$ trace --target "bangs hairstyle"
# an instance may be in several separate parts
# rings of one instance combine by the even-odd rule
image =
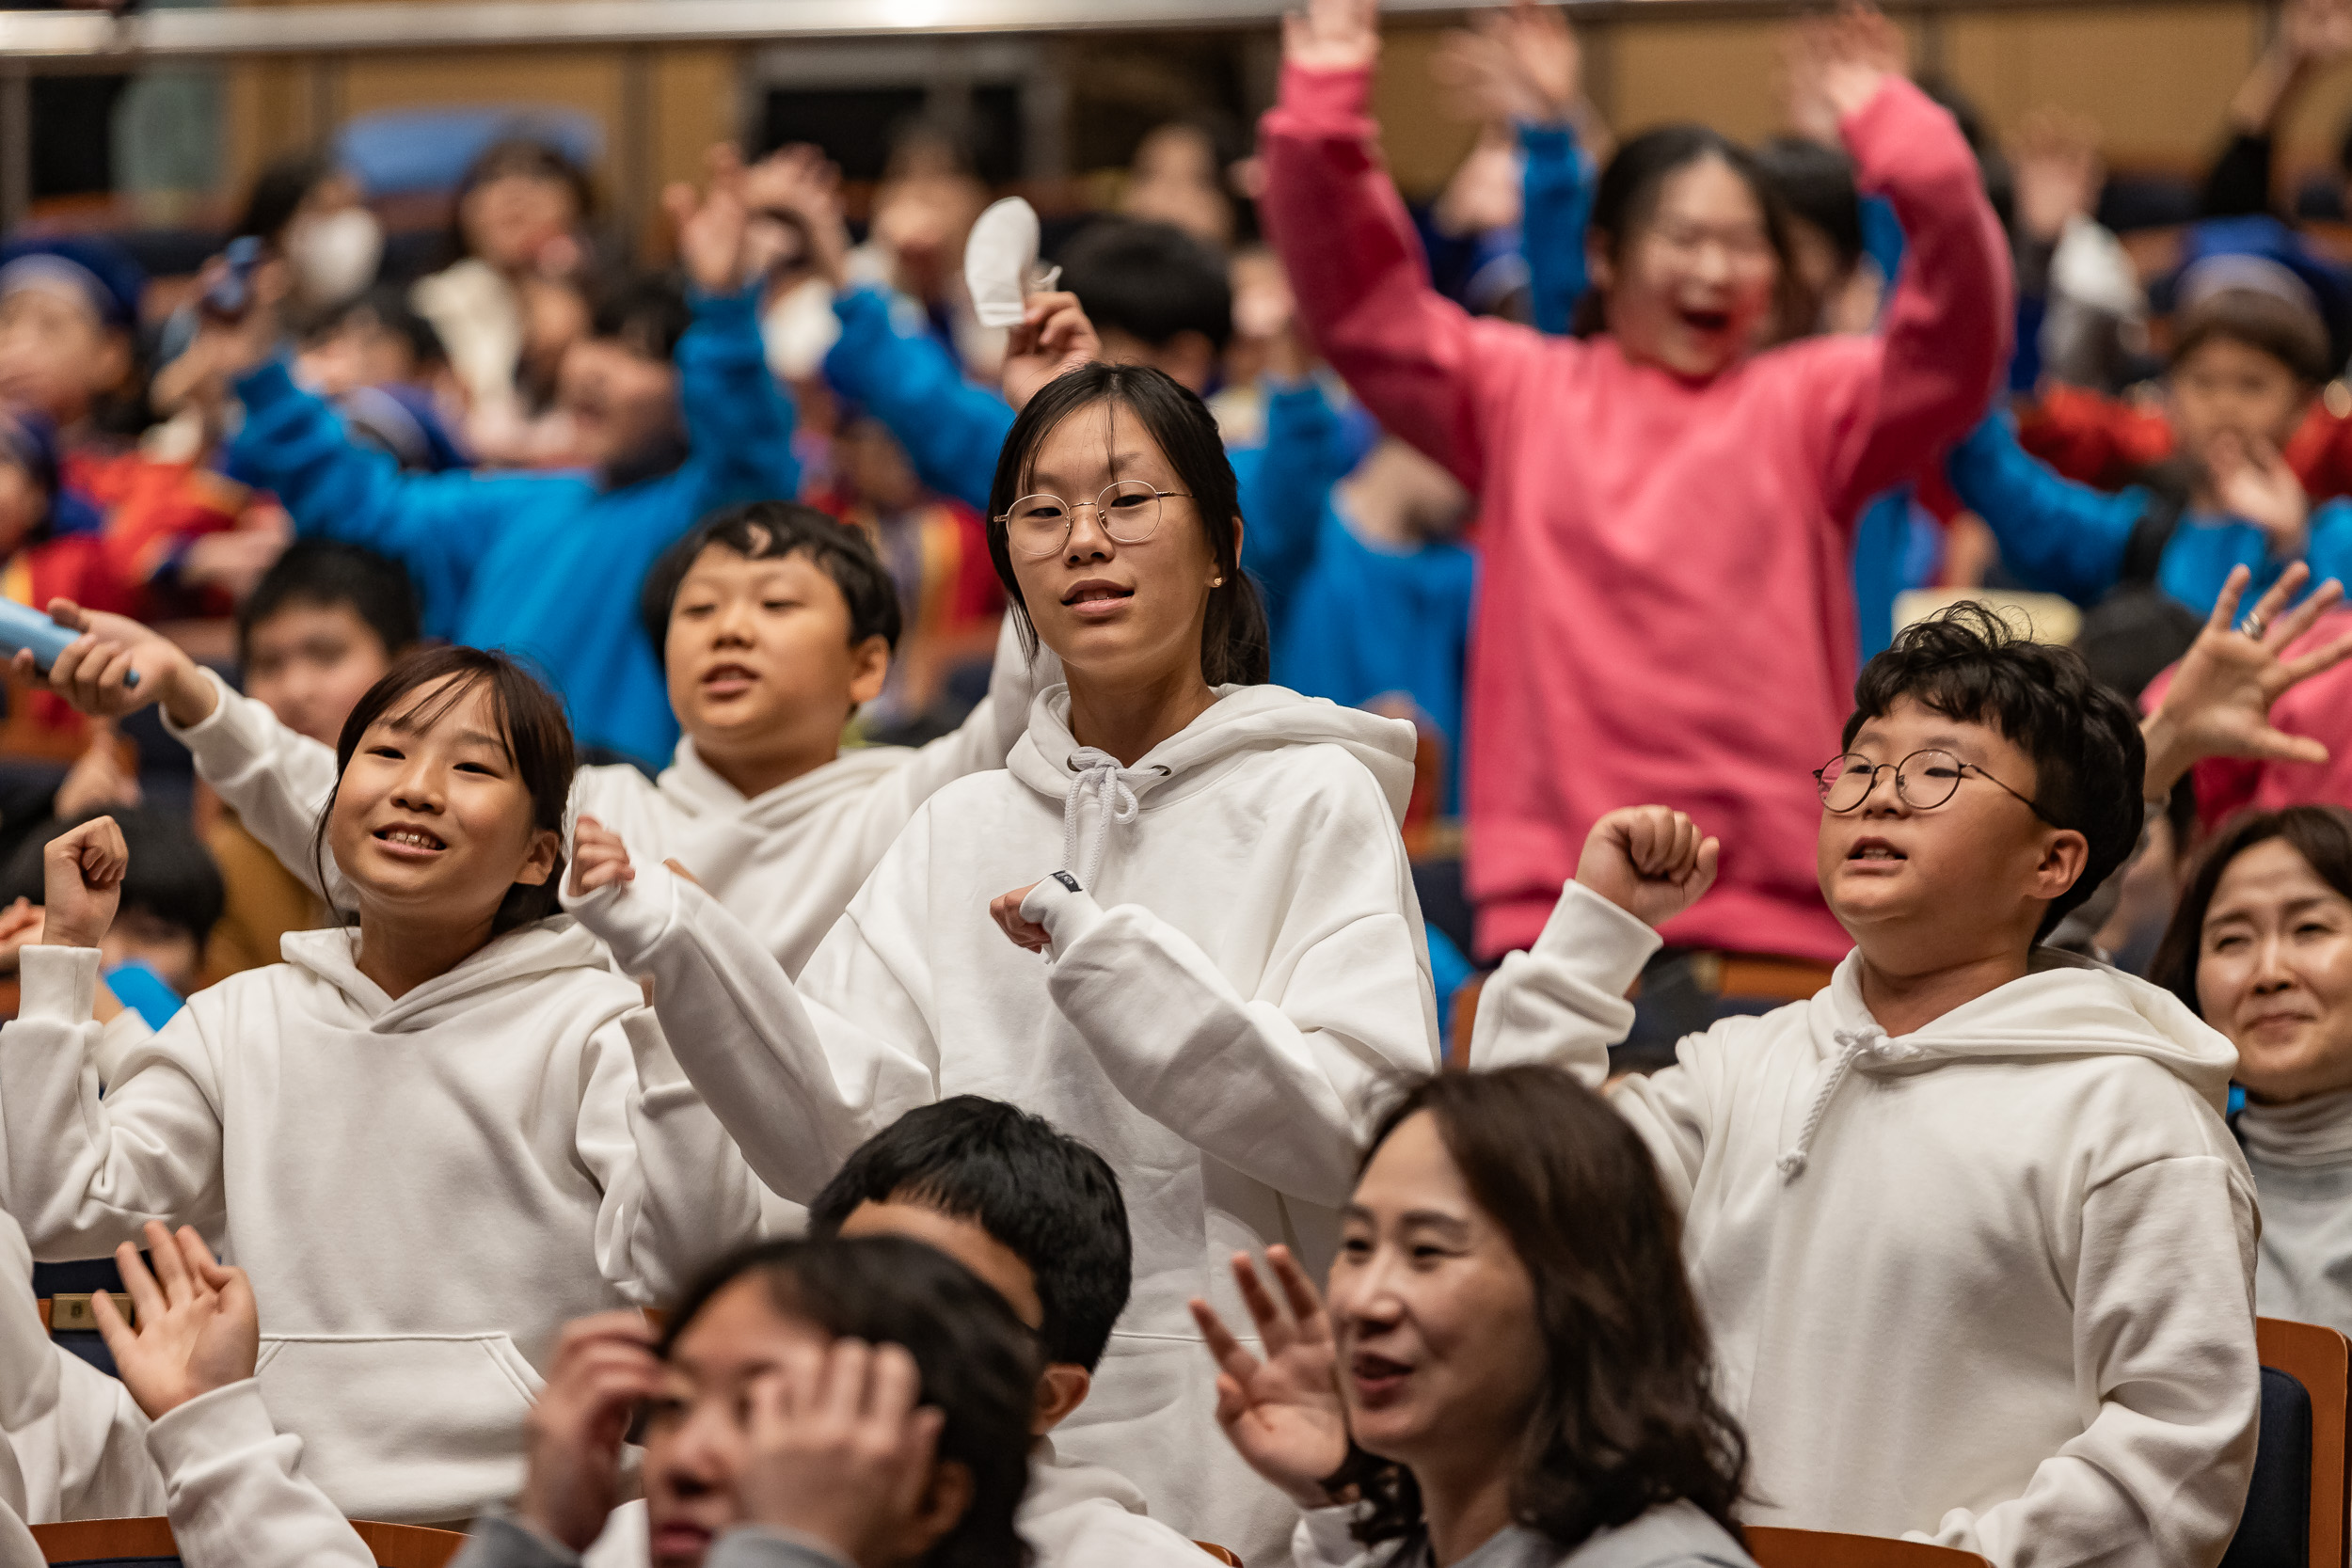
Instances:
[[[1722,161],[1751,193],[1762,213],[1766,236],[1777,264],[1774,310],[1781,321],[1801,319],[1804,293],[1795,267],[1786,207],[1776,187],[1746,148],[1707,126],[1684,123],[1656,128],[1623,144],[1608,163],[1596,190],[1587,235],[1612,261],[1621,265],[1632,239],[1654,216],[1667,181],[1679,171],[1710,158]],[[1606,296],[1597,286],[1587,291],[1578,304],[1573,325],[1576,336],[1588,337],[1606,330]]]
[[[466,646],[443,646],[415,652],[403,658],[360,698],[344,723],[337,744],[337,783],[321,810],[313,833],[312,860],[319,885],[326,887],[327,835],[342,780],[369,727],[380,721],[419,730],[436,721],[476,686],[488,686],[495,722],[510,760],[532,802],[532,828],[562,833],[577,761],[574,741],[562,703],[518,663],[502,653]],[[494,916],[492,935],[499,935],[555,914],[565,861],[560,847],[551,870],[544,884],[515,883]],[[414,694],[445,680],[448,684],[426,700],[405,701]]]
[[[2177,368],[2194,350],[2214,340],[2236,342],[2280,362],[2306,386],[2325,385],[2332,373],[2328,327],[2315,310],[2270,292],[2249,288],[2221,288],[2186,309],[2177,323],[2169,364]]]
[[[1689,1500],[1740,1540],[1733,1510],[1741,1494],[1748,1454],[1743,1431],[1712,1392],[1709,1338],[1680,1259],[1680,1226],[1640,1135],[1597,1095],[1557,1068],[1528,1065],[1474,1072],[1455,1069],[1408,1082],[1378,1120],[1358,1177],[1404,1121],[1425,1110],[1479,1208],[1503,1230],[1530,1279],[1545,1363],[1529,1369],[1534,1406],[1516,1451],[1510,1492],[1511,1516],[1565,1551],[1673,1500]],[[1368,1507],[1354,1530],[1364,1544],[1419,1536],[1424,1528],[1421,1493],[1409,1470],[1357,1449],[1332,1485],[1357,1484]]]
[[[2037,771],[2031,796],[2048,821],[2082,832],[2089,846],[2086,865],[2072,887],[2050,903],[2036,936],[2044,937],[2132,855],[2142,827],[2145,746],[2130,705],[2098,682],[2081,656],[2070,648],[2034,641],[1984,605],[1967,600],[1904,629],[1863,668],[1855,688],[1855,708],[1842,731],[1841,749],[1849,750],[1865,722],[1885,716],[1897,701],[1907,697],[1953,721],[1989,725],[2030,756]]]
[[[833,1235],[863,1203],[904,1202],[975,1224],[1030,1268],[1041,1307],[1041,1340],[1047,1360],[1096,1369],[1132,1289],[1132,1240],[1119,1182],[1102,1156],[1042,1118],[993,1099],[961,1094],[909,1112],[858,1148],[808,1207],[811,1234]]]
[[[1060,374],[1040,390],[1021,412],[1003,445],[989,498],[988,537],[991,557],[1012,607],[1024,651],[1034,658],[1039,640],[1013,567],[1005,519],[1013,502],[1028,492],[1038,451],[1047,436],[1068,417],[1105,403],[1131,413],[1166,456],[1203,529],[1223,582],[1208,593],[1200,658],[1203,679],[1211,686],[1264,684],[1270,677],[1270,641],[1263,604],[1254,580],[1240,568],[1241,531],[1237,483],[1213,416],[1200,398],[1161,371],[1146,367],[1096,362]]]
[[[2233,861],[2264,843],[2282,840],[2305,861],[2318,878],[2339,895],[2352,900],[2352,813],[2334,805],[2300,804],[2275,811],[2253,810],[2237,814],[2222,826],[2201,856],[2151,962],[2149,978],[2172,992],[2201,1017],[2197,987],[2203,927],[2220,880]]]
[[[1041,1371],[1034,1338],[995,1291],[945,1254],[906,1237],[880,1236],[853,1239],[775,1240],[754,1244],[717,1262],[690,1288],[669,1315],[657,1353],[667,1362],[681,1338],[718,1293],[742,1279],[757,1279],[776,1313],[810,1323],[831,1336],[901,1345],[914,1358],[920,1377],[919,1403],[938,1408],[946,1418],[934,1450],[939,1463],[961,1465],[972,1478],[972,1498],[962,1516],[923,1560],[930,1568],[1024,1568],[1031,1555],[1013,1521],[1028,1481],[1029,1422]]]
[[[804,554],[837,586],[848,607],[851,647],[879,635],[895,650],[902,630],[902,612],[896,586],[865,531],[802,503],[765,499],[728,508],[707,516],[659,558],[648,573],[640,595],[640,622],[659,658],[666,661],[666,637],[678,591],[704,551],[719,546],[755,562]]]

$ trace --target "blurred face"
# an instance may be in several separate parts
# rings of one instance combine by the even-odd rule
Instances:
[[[124,963],[141,963],[154,971],[173,990],[185,997],[198,988],[202,958],[202,943],[191,931],[143,908],[123,907],[100,944],[102,968],[109,971]]]
[[[329,746],[337,744],[344,721],[362,695],[389,669],[392,655],[373,629],[347,604],[326,605],[297,603],[254,624],[246,649],[246,693],[263,703],[287,727]]]
[[[573,342],[564,353],[558,385],[558,404],[571,421],[580,462],[598,469],[617,468],[663,440],[673,438],[682,430],[675,371],[669,363],[648,359],[614,341],[592,339]]]
[[[2181,451],[2206,461],[2217,438],[2262,439],[2281,447],[2295,435],[2310,401],[2311,390],[2284,362],[2246,343],[2211,336],[2173,365],[2167,382],[2172,421]]]
[[[715,766],[781,752],[797,752],[832,748],[853,707],[879,695],[887,672],[888,645],[877,636],[852,646],[849,605],[833,578],[804,553],[755,561],[716,545],[703,551],[683,579],[672,608],[665,645],[666,674],[672,708],[699,752]]]
[[[1072,522],[1068,538],[1041,557],[1024,552],[1019,526],[1008,526],[1011,559],[1023,599],[1042,641],[1080,677],[1120,686],[1162,680],[1198,670],[1208,594],[1220,573],[1193,500],[1180,494],[1160,498],[1157,527],[1140,543],[1120,542],[1107,529],[1134,534],[1136,522],[1116,511],[1106,519],[1098,504],[1103,491],[1120,481],[1134,481],[1157,492],[1184,491],[1168,457],[1130,410],[1107,400],[1071,414],[1041,439],[1025,490],[1059,503],[1058,515]],[[1057,509],[1046,503],[1036,513],[1041,523],[1052,523]]]
[[[2271,839],[2253,846],[2234,859],[2219,879],[2201,931],[2197,981],[2200,1010],[2239,1051],[2238,1079],[2257,1101],[2283,1102],[2352,1087],[2352,903],[2320,878],[2299,852],[2283,840]]]
[[[580,216],[571,186],[566,182],[516,173],[494,177],[472,189],[463,201],[458,218],[471,255],[506,273],[519,273],[535,265],[546,247],[570,235]]]
[[[1138,147],[1120,209],[1126,214],[1145,220],[1167,222],[1221,248],[1231,241],[1233,224],[1232,204],[1223,188],[1214,143],[1200,129],[1171,124],[1152,132]]]
[[[363,919],[373,911],[464,929],[488,924],[514,883],[543,884],[553,869],[559,846],[556,832],[535,826],[532,800],[505,743],[487,682],[477,681],[449,700],[447,680],[413,691],[365,731],[339,784],[328,823],[328,845],[335,863],[358,892]]]
[[[0,560],[11,555],[44,519],[49,508],[49,499],[31,473],[11,462],[0,461]]]
[[[1882,770],[1860,807],[1841,814],[1823,810],[1818,843],[1818,880],[1832,910],[1870,959],[1904,971],[1935,966],[1931,953],[1969,942],[1968,927],[2003,942],[2020,924],[2029,936],[2046,902],[2070,888],[2087,851],[2082,833],[2050,828],[2010,790],[2032,798],[2038,774],[2029,755],[1990,725],[1955,721],[1910,698],[1900,698],[1884,716],[1866,722],[1848,750],[1867,764],[1896,764],[1922,750],[1942,750],[1963,767],[1918,765],[1915,793],[1933,794],[1957,782],[1949,800],[1931,809],[1917,809],[1899,797],[1893,769]]]
[[[1629,357],[1692,380],[1719,374],[1750,349],[1772,309],[1779,270],[1763,210],[1747,182],[1723,160],[1710,154],[1673,171],[1661,182],[1654,210],[1626,236],[1619,257],[1611,258],[1596,245],[1593,277],[1607,293],[1607,325]]]
[[[130,369],[129,349],[122,334],[108,330],[85,299],[68,288],[35,285],[17,288],[0,299],[0,403],[12,403],[43,412],[62,429],[85,419],[94,399],[119,386]]]
[[[1354,1438],[1374,1454],[1418,1469],[1449,1470],[1504,1463],[1525,1428],[1548,1355],[1536,1322],[1533,1283],[1504,1232],[1474,1201],[1431,1116],[1423,1111],[1402,1122],[1372,1158],[1343,1215],[1341,1247],[1328,1274],[1327,1299],[1338,1344],[1342,1391]]]
[[[358,387],[404,383],[415,380],[420,372],[413,347],[405,336],[386,329],[370,311],[352,312],[330,333],[303,348],[297,359],[297,372],[304,385],[331,399]]]

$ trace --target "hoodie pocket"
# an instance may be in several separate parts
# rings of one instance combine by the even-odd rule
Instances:
[[[278,1426],[303,1438],[302,1470],[350,1517],[406,1523],[440,1523],[466,1519],[516,1492],[522,1480],[522,1421],[544,1382],[504,1333],[453,1335],[325,1335],[263,1337],[257,1370],[262,1394]]]

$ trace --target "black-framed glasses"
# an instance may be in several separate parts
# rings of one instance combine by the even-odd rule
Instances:
[[[1094,501],[1071,503],[1048,492],[1020,497],[997,520],[1006,526],[1009,546],[1017,553],[1032,558],[1044,558],[1058,554],[1072,534],[1077,510],[1091,504],[1097,514],[1098,526],[1117,544],[1137,545],[1151,539],[1161,522],[1164,498],[1189,499],[1187,493],[1161,491],[1146,481],[1118,481],[1105,487]]]
[[[1893,771],[1897,796],[1913,810],[1931,810],[1947,802],[1956,792],[1964,774],[1984,778],[2026,804],[2037,816],[2053,827],[2060,827],[2032,800],[1981,768],[1941,749],[1922,749],[1892,764],[1875,764],[1855,753],[1842,753],[1814,772],[1822,804],[1831,813],[1845,814],[1859,809],[1869,798],[1881,771]]]

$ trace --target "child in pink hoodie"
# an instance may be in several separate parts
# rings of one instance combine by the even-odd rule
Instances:
[[[1436,293],[1365,112],[1378,44],[1375,0],[1316,0],[1287,24],[1280,101],[1262,123],[1265,218],[1314,340],[1380,422],[1442,463],[1479,496],[1485,561],[1470,657],[1465,798],[1479,947],[1488,957],[1533,942],[1590,825],[1616,801],[1655,799],[1704,816],[1729,846],[1715,890],[1664,932],[1670,943],[1832,962],[1851,946],[1815,885],[1813,768],[1835,751],[1856,670],[1851,537],[1861,502],[1915,469],[1981,417],[2006,357],[2011,291],[2005,243],[1969,150],[1951,119],[1899,75],[1900,43],[1883,18],[1856,15],[1809,30],[1813,62],[1866,188],[1892,200],[1911,251],[1879,334],[1814,338],[1754,354],[1788,273],[1783,219],[1744,152],[1710,131],[1676,126],[1632,140],[1614,158],[1595,198],[1591,262],[1603,325],[1596,335],[1565,340],[1468,314]]]

